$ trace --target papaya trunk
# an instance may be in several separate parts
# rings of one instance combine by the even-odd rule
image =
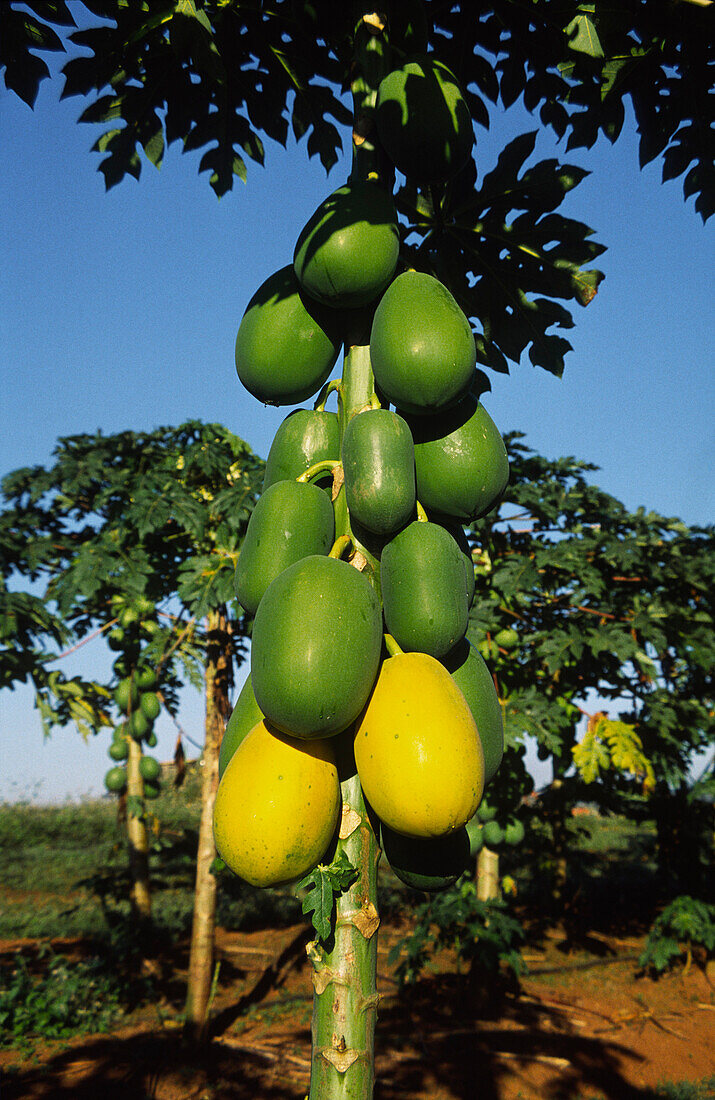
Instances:
[[[207,1032],[213,969],[216,898],[216,879],[210,870],[216,855],[212,823],[214,805],[219,778],[219,749],[230,708],[229,691],[232,657],[225,613],[212,610],[207,621],[207,658],[205,672],[206,711],[205,726],[205,742],[202,759],[201,809],[197,855],[194,903],[185,1013],[185,1026],[187,1034],[197,1041],[203,1040]]]
[[[482,847],[477,857],[477,898],[481,901],[489,901],[499,898],[499,858],[498,853],[486,847]]]
[[[374,1036],[378,1001],[376,982],[378,912],[377,907],[377,869],[380,852],[366,809],[351,750],[342,772],[341,788],[343,807],[337,854],[342,850],[359,873],[351,888],[337,899],[332,942],[324,946],[314,942],[307,947],[313,966],[312,1064],[309,1100],[371,1100],[374,1084]],[[358,345],[346,350],[340,401],[341,436],[350,417],[371,406],[374,389],[368,346]],[[356,543],[355,563],[359,561],[379,592],[379,580],[369,553]],[[351,535],[349,515],[338,499],[336,505],[337,535]]]
[[[148,834],[144,817],[129,811],[127,821],[127,831],[131,885],[130,890],[130,901],[133,914],[138,918],[141,926],[146,926],[151,920],[151,902],[149,868],[149,847]],[[127,794],[129,799],[138,799],[143,801],[144,789],[140,768],[142,753],[141,747],[133,738],[129,738],[128,745],[127,772]]]
[[[313,966],[314,996],[312,1026],[312,1056],[309,1100],[368,1100],[372,1097],[374,1081],[374,1037],[377,1008],[376,978],[378,913],[376,906],[377,869],[379,852],[374,832],[367,815],[358,776],[352,775],[342,783],[343,812],[339,845],[359,872],[357,880],[349,890],[337,899],[333,950],[326,950],[315,942],[308,945],[308,954]]]

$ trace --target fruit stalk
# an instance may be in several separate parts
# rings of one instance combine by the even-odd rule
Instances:
[[[309,1100],[371,1100],[374,1084],[374,1036],[378,999],[376,985],[378,911],[377,906],[377,868],[380,852],[366,809],[361,787],[356,771],[348,732],[344,760],[339,760],[343,809],[336,855],[344,853],[359,873],[353,885],[337,898],[332,941],[325,945],[314,942],[309,945],[308,954],[313,964],[312,1066]],[[349,419],[370,405],[374,390],[368,346],[353,346],[346,349],[340,407],[341,435]],[[336,536],[352,535],[347,509],[336,509]],[[366,573],[372,580],[373,574],[368,563]]]

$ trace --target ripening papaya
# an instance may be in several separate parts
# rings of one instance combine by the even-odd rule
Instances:
[[[503,441],[496,427],[481,403],[471,393],[454,407],[432,418],[405,415],[413,436],[415,452],[417,495],[424,507],[468,523],[484,515],[500,503],[507,486],[509,477],[508,457]]]
[[[437,659],[447,654],[464,635],[468,625],[468,606],[463,557],[455,541],[446,529],[435,523],[414,521],[387,543],[382,552],[380,571],[385,624],[402,650],[426,652]]]
[[[502,710],[492,676],[481,656],[465,637],[453,650],[442,658],[442,662],[465,697],[477,726],[484,754],[485,770],[485,786],[493,778],[503,758],[504,742]]]
[[[457,173],[469,159],[474,141],[473,125],[468,105],[456,77],[446,65],[427,56],[416,56],[384,77],[378,88],[375,116],[379,139],[388,156],[399,170],[409,178],[421,182],[445,181]]]
[[[375,311],[370,336],[370,357],[377,387],[400,411],[419,416],[437,413],[458,402],[468,391],[475,372],[476,346],[468,319],[447,288],[430,274],[407,270],[397,277],[385,291]]]
[[[484,756],[474,719],[464,698],[446,669],[436,660],[425,653],[402,653],[385,660],[365,711],[356,726],[354,743],[355,763],[365,795],[382,822],[398,833],[415,837],[438,837],[460,830],[473,815],[482,797],[484,781]]]
[[[470,842],[465,826],[442,837],[405,837],[382,824],[380,831],[381,846],[394,874],[409,887],[431,893],[445,889],[451,885],[467,870],[470,860]]]
[[[366,577],[346,561],[314,555],[289,566],[267,587],[257,611],[253,627],[251,651],[251,675],[256,701],[266,719],[283,731],[297,737],[317,738],[330,736],[348,727],[362,711],[377,675],[382,641],[382,617],[378,598]]]
[[[229,761],[217,790],[213,818],[214,836],[218,853],[231,871],[254,886],[263,887],[276,886],[303,877],[321,860],[333,837],[339,814],[340,792],[337,768],[331,742],[301,740],[282,734],[262,720],[249,732]]]
[[[299,235],[294,254],[294,271],[301,286],[310,297],[327,306],[341,308],[356,308],[367,305],[383,291],[394,275],[399,253],[399,234],[396,209],[392,195],[377,182],[359,181],[341,186],[320,204]]]
[[[340,434],[337,414],[323,410],[295,409],[284,419],[275,434],[266,461],[263,486],[263,491],[276,482],[283,480],[294,480],[316,463],[325,460],[338,460],[340,451]]]
[[[342,445],[342,457],[347,505],[351,516],[372,533],[385,536],[394,533],[406,524],[414,513],[415,497],[414,457],[411,433],[404,419],[388,409],[370,409],[352,417],[345,430]]]
[[[330,499],[324,491],[315,485],[286,480],[274,483],[260,497],[250,518],[235,571],[235,590],[238,601],[249,614],[255,614],[268,585],[286,568],[308,555],[327,554],[333,544],[335,532],[334,512]]]
[[[251,298],[240,324],[236,341],[235,354],[236,369],[241,382],[252,395],[265,404],[279,405],[299,403],[311,397],[323,385],[338,357],[342,338],[335,313],[308,298],[300,287],[290,264],[271,275]]]
[[[244,684],[230,716],[222,740],[219,755],[219,778],[221,778],[233,754],[249,732],[264,717],[255,699],[250,674]]]

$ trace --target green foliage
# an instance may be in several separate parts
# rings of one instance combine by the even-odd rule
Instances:
[[[47,66],[29,50],[67,49],[63,96],[79,96],[86,103],[79,120],[106,127],[94,144],[108,189],[129,175],[139,179],[144,158],[160,168],[166,145],[179,141],[185,152],[202,152],[199,164],[219,198],[247,175],[247,159],[264,164],[267,138],[286,146],[290,133],[329,170],[338,162],[354,121],[370,134],[366,147],[374,150],[369,89],[405,59],[399,17],[382,29],[360,22],[368,4],[333,5],[332,0],[278,0],[270,5],[209,0],[164,0],[156,5],[130,4],[114,0],[85,0],[85,6],[98,23],[58,37],[46,24],[72,25],[64,3],[33,5],[47,22],[42,24],[11,1],[0,8],[5,38],[6,83],[30,103]],[[483,4],[476,19],[470,5],[426,0],[423,10],[432,57],[447,65],[460,79],[475,126],[489,127],[491,115],[522,99],[524,107],[571,149],[592,146],[602,132],[612,143],[619,137],[629,99],[639,125],[641,165],[662,156],[664,180],[682,176],[685,197],[695,196],[695,207],[705,221],[714,210],[715,170],[712,166],[712,69],[714,50],[708,11],[696,3],[607,5],[565,0],[555,14],[550,0]],[[570,344],[561,332],[575,324],[563,302],[589,303],[604,276],[590,265],[603,249],[586,225],[556,212],[565,197],[587,174],[579,167],[552,159],[527,164],[535,150],[536,131],[520,135],[505,147],[491,171],[471,160],[453,181],[436,187],[408,178],[396,187],[404,261],[436,275],[451,291],[475,326],[479,361],[500,372],[527,353],[532,363],[560,376]],[[224,583],[220,563],[212,555],[203,562],[202,580],[208,587]],[[355,98],[357,121],[344,101],[349,86]],[[196,570],[186,591],[199,598]],[[90,576],[96,563],[87,559],[83,567]],[[380,162],[387,183],[395,175]]]
[[[298,883],[298,889],[307,891],[302,903],[302,913],[311,915],[311,921],[318,940],[324,945],[332,935],[336,897],[348,890],[358,876],[358,872],[342,849],[329,865],[320,864]]]
[[[682,895],[674,899],[655,920],[638,961],[640,967],[657,975],[671,968],[675,963],[690,959],[693,947],[701,947],[710,958],[715,952],[715,906],[686,895]]]
[[[114,436],[82,435],[59,440],[53,465],[15,471],[2,480],[3,510],[0,514],[0,562],[3,578],[45,584],[43,596],[7,592],[7,581],[0,588],[0,643],[0,684],[30,676],[36,689],[38,705],[45,728],[72,721],[86,734],[111,723],[109,688],[47,670],[47,664],[58,656],[54,646],[80,642],[99,632],[110,632],[110,644],[121,655],[115,664],[119,680],[129,675],[137,661],[151,667],[162,666],[162,695],[172,711],[182,678],[200,686],[205,655],[199,621],[212,609],[233,602],[233,577],[238,551],[260,483],[264,465],[243,442],[221,426],[190,422],[177,428],[161,428],[151,433],[124,432]],[[244,629],[239,618],[232,633],[235,661],[242,660]],[[178,596],[185,610],[177,619],[156,606]]]
[[[417,981],[433,956],[442,948],[451,948],[456,952],[458,965],[467,965],[471,971],[480,970],[494,974],[503,963],[517,975],[524,972],[525,966],[520,953],[520,946],[525,938],[521,923],[510,913],[507,904],[497,900],[486,902],[478,900],[475,883],[464,878],[451,889],[438,894],[415,908],[415,924],[411,934],[394,945],[387,960],[391,965],[399,960],[395,973],[401,985],[410,985]]]
[[[60,1039],[83,1033],[108,1031],[122,1014],[128,991],[115,969],[99,959],[69,960],[61,955],[55,955],[48,946],[37,956],[42,964],[49,958],[48,965],[40,976],[34,976],[24,958],[20,955],[12,965],[0,967],[0,1045],[10,1046],[34,1036],[50,1039]]]
[[[507,438],[511,469],[510,485],[500,512],[471,526],[470,537],[477,576],[477,596],[470,612],[469,638],[476,644],[491,643],[489,662],[503,707],[506,745],[521,755],[526,737],[536,738],[542,758],[552,757],[555,775],[569,786],[571,800],[599,798],[615,806],[620,798],[643,798],[656,781],[672,788],[685,780],[695,759],[715,741],[711,671],[715,656],[713,592],[715,588],[714,528],[688,527],[680,521],[640,509],[630,513],[623,504],[587,480],[594,468],[571,457],[550,461],[527,448],[517,433]],[[580,706],[591,691],[617,711],[610,719],[594,715],[586,742],[577,749],[584,714]],[[505,628],[517,633],[503,646],[495,640]],[[607,764],[610,794],[596,779]],[[572,777],[574,759],[583,774]]]

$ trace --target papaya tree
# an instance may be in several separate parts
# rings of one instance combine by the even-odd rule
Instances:
[[[73,720],[87,734],[115,724],[109,755],[114,764],[107,775],[107,786],[126,796],[133,909],[151,931],[146,799],[156,796],[159,765],[141,749],[157,742],[151,729],[162,702],[175,714],[178,688],[188,680],[206,690],[206,724],[204,812],[200,833],[195,915],[187,1015],[193,1026],[203,1020],[210,982],[215,892],[210,866],[215,856],[210,831],[212,799],[216,780],[218,746],[228,712],[233,669],[244,658],[244,621],[233,600],[233,572],[263,463],[242,442],[221,426],[193,423],[147,433],[69,437],[58,442],[53,467],[18,470],[3,479],[2,538],[4,569],[14,587],[32,582],[40,594],[10,591],[3,606],[9,655],[3,662],[17,679],[29,667],[46,728]],[[61,649],[80,647],[104,636],[115,658],[108,682],[67,679],[52,665]]]
[[[158,166],[168,141],[202,152],[200,167],[219,196],[246,174],[245,157],[263,163],[265,137],[285,144],[290,129],[328,169],[339,162],[342,125],[351,135],[346,181],[326,198],[287,249],[287,265],[260,284],[241,321],[235,354],[239,379],[255,399],[278,405],[302,404],[321,391],[343,349],[335,445],[291,478],[307,491],[331,470],[335,539],[326,553],[316,507],[285,505],[286,528],[260,520],[263,552],[239,597],[246,608],[257,592],[251,663],[253,702],[265,719],[239,734],[219,786],[214,819],[216,838],[228,865],[259,886],[307,873],[305,908],[313,913],[317,936],[309,950],[316,973],[311,1097],[372,1094],[376,935],[375,874],[382,827],[414,842],[401,857],[412,863],[432,841],[458,840],[482,797],[488,757],[471,706],[443,661],[466,637],[472,576],[460,547],[460,528],[486,515],[499,501],[508,480],[507,452],[482,403],[483,384],[476,366],[502,371],[523,358],[560,376],[570,345],[560,332],[574,325],[570,305],[592,302],[603,275],[591,265],[603,250],[588,227],[556,212],[585,173],[555,159],[533,163],[535,132],[511,140],[493,166],[480,162],[474,129],[518,99],[571,149],[620,135],[627,97],[638,119],[642,163],[662,155],[665,178],[680,177],[704,221],[713,210],[709,11],[701,3],[601,5],[502,2],[481,9],[433,0],[388,0],[379,12],[362,2],[335,5],[323,0],[279,0],[274,4],[190,0],[147,7],[108,0],[86,0],[85,9],[103,23],[72,32],[63,95],[86,99],[82,120],[106,126],[95,146],[108,187],[141,172],[141,153]],[[29,100],[43,72],[36,63],[26,85],[18,85],[16,58],[32,38],[40,51],[59,42],[11,4],[14,31],[5,78]],[[250,835],[229,791],[247,787],[241,776],[254,778],[255,816],[275,806],[271,846]],[[469,440],[460,462],[444,441],[463,429]],[[411,704],[425,738],[400,736]],[[416,481],[404,447],[429,454]],[[297,778],[305,767],[323,794],[319,805]],[[289,778],[303,800],[287,807],[278,786]],[[434,735],[435,707],[446,735],[441,757]],[[45,21],[67,22],[65,6],[45,11]],[[394,781],[402,769],[412,787]]]
[[[565,858],[565,817],[577,798],[589,798],[607,807],[660,819],[672,811],[697,763],[713,746],[711,667],[714,647],[712,593],[713,529],[686,526],[682,521],[642,509],[633,512],[590,481],[594,468],[571,457],[552,461],[531,452],[517,435],[509,439],[511,482],[500,513],[471,527],[479,595],[472,608],[469,637],[488,660],[502,701],[508,754],[522,753],[527,736],[536,739],[539,757],[552,763],[555,786],[548,794],[555,845]],[[509,798],[501,798],[501,828],[508,820]],[[500,775],[491,801],[500,804]],[[520,800],[518,790],[511,798],[512,812]],[[588,702],[597,696],[601,711]]]

